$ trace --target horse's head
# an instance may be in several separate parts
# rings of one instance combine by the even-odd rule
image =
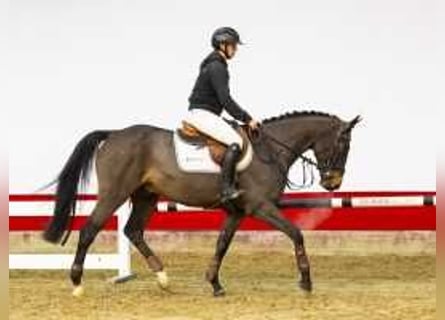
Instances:
[[[331,130],[328,130],[313,142],[312,149],[317,160],[319,173],[321,178],[320,185],[327,190],[332,191],[338,189],[342,184],[345,167],[349,151],[351,136],[351,132],[357,123],[361,121],[361,117],[357,115],[354,119],[348,122],[342,122],[338,125],[334,126]]]

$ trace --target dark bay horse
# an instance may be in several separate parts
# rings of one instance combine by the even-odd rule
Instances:
[[[77,145],[58,177],[54,215],[44,234],[45,240],[58,244],[69,227],[74,212],[79,184],[86,183],[95,156],[98,186],[98,202],[80,233],[78,245],[70,275],[76,293],[80,292],[84,261],[89,247],[98,233],[116,209],[130,198],[132,205],[132,211],[124,233],[146,260],[150,269],[156,272],[160,286],[167,286],[167,278],[163,264],[145,241],[143,235],[145,226],[155,209],[158,198],[162,196],[182,204],[207,208],[215,205],[219,198],[220,178],[218,174],[184,172],[179,169],[175,155],[172,131],[147,125],[137,125],[120,130],[110,131],[95,131],[86,135]],[[320,184],[327,190],[337,190],[341,185],[349,149],[352,129],[361,120],[358,116],[350,121],[343,121],[335,116],[319,112],[305,111],[291,113],[263,120],[257,138],[253,140],[254,157],[248,168],[238,174],[238,186],[245,191],[233,204],[225,207],[226,217],[217,241],[215,253],[206,272],[206,278],[212,285],[214,296],[224,295],[224,290],[219,279],[219,271],[224,257],[242,218],[249,213],[286,234],[294,244],[297,267],[301,277],[299,285],[304,291],[311,291],[312,287],[309,262],[305,249],[303,234],[299,228],[281,216],[277,204],[286,185],[288,170],[301,154],[308,150],[314,152],[321,179]]]

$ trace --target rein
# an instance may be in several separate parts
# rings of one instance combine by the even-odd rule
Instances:
[[[262,134],[277,144],[285,149],[295,157],[296,159],[301,158],[304,162],[309,164],[317,168],[317,169],[321,169],[318,164],[316,162],[300,153],[298,153],[295,151],[290,147],[284,143],[277,139],[271,135],[265,132],[263,128],[261,128],[261,134]]]
[[[267,160],[263,158],[258,154],[257,155],[262,162],[267,164],[271,164],[273,163],[277,165],[281,175],[285,181],[287,187],[288,187],[292,190],[299,190],[305,188],[311,187],[314,183],[315,178],[314,177],[313,167],[320,168],[318,164],[311,159],[307,157],[300,153],[298,153],[286,144],[282,142],[266,132],[262,126],[258,130],[259,134],[265,136],[269,140],[284,148],[287,151],[293,155],[295,159],[302,158],[302,164],[303,184],[299,185],[288,178],[288,169],[283,166],[280,162],[277,155],[271,148],[270,144],[266,143],[268,149],[268,153],[272,159]],[[311,165],[310,175],[311,177],[309,184],[306,183],[307,179],[307,175],[308,165]],[[252,131],[250,136],[258,140],[259,136],[255,137]],[[259,139],[261,141],[266,142],[263,140]]]

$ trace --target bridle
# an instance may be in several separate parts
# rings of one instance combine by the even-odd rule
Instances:
[[[318,172],[328,172],[334,168],[340,156],[338,153],[328,157],[326,162],[322,164],[314,161],[306,156],[301,152],[295,151],[294,149],[265,131],[264,127],[261,126],[257,129],[258,135],[254,135],[252,131],[250,134],[252,138],[256,136],[257,139],[263,136],[274,143],[280,146],[289,153],[296,159],[301,159],[302,161],[303,184],[300,185],[292,181],[288,178],[288,170],[281,163],[278,158],[278,154],[273,151],[269,143],[265,143],[269,151],[268,153],[271,158],[267,160],[258,155],[257,155],[261,161],[267,164],[272,164],[272,162],[276,164],[280,173],[286,184],[291,190],[297,190],[310,187],[314,184],[314,167],[320,171]],[[306,183],[307,177],[308,166],[310,166],[310,180],[309,184]],[[334,169],[343,171],[342,167]],[[336,148],[333,148],[333,154]],[[266,142],[263,138],[262,142]],[[315,140],[321,139],[319,138]]]

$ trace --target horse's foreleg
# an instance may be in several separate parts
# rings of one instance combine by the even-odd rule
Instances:
[[[219,271],[224,257],[227,251],[235,233],[239,226],[241,220],[241,216],[235,212],[228,212],[227,216],[224,222],[223,228],[221,230],[217,241],[215,254],[211,261],[211,262],[206,273],[206,278],[211,284],[213,288],[213,292],[214,296],[221,296],[225,294],[224,289],[220,283],[219,278]]]
[[[155,194],[149,192],[143,189],[139,189],[134,193],[132,194],[131,198],[133,205],[133,209],[129,219],[125,227],[124,232],[131,242],[146,260],[148,265],[152,271],[156,273],[159,285],[163,288],[168,287],[168,279],[161,261],[150,248],[144,239],[144,232],[145,226],[154,211],[159,197]]]
[[[300,229],[282,216],[278,208],[271,203],[264,203],[258,209],[254,210],[254,216],[266,222],[275,228],[285,233],[294,243],[296,260],[297,260],[297,265],[301,275],[301,279],[299,284],[302,289],[306,291],[311,291],[312,289],[309,260],[306,254],[303,235]]]

